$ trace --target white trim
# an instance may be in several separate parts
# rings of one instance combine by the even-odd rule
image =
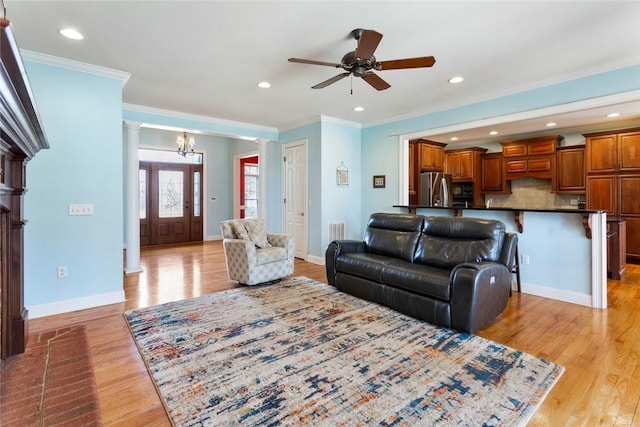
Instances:
[[[317,256],[312,255],[308,255],[306,261],[314,264],[321,265],[325,265],[325,258]]]
[[[321,122],[333,123],[338,125],[347,126],[359,129],[363,128],[362,127],[361,123],[355,122],[326,115],[321,115],[320,118]]]
[[[91,308],[112,304],[124,302],[125,298],[124,290],[119,291],[94,295],[49,303],[36,305],[28,307],[29,314],[29,318],[36,318],[64,313]]]
[[[20,50],[23,60],[39,63],[65,69],[93,74],[98,76],[121,80],[123,88],[126,85],[131,75],[130,73],[91,64],[41,53],[22,49]]]
[[[213,125],[228,126],[267,132],[278,134],[278,129],[274,127],[270,127],[243,122],[229,120],[193,114],[163,109],[152,107],[133,104],[123,103],[123,110],[165,116],[173,118],[197,121]],[[237,137],[240,139],[251,140],[255,140],[255,137]],[[159,128],[160,125],[148,124],[149,127],[155,127]],[[222,135],[222,133],[215,132],[216,135]]]
[[[589,307],[592,307],[592,296],[588,294],[579,293],[571,291],[555,289],[530,283],[523,283],[521,285],[522,293],[538,296],[571,303]]]
[[[322,119],[321,116],[317,116],[303,121],[292,124],[279,128],[279,132],[284,132],[290,130],[296,129],[301,127],[317,123],[321,123]]]
[[[600,309],[607,309],[607,253],[606,222],[606,213],[599,214],[589,214],[589,223],[592,235],[591,242],[591,275],[592,307]]]
[[[204,241],[219,241],[223,240],[223,236],[220,234],[216,235],[207,235],[204,237]]]

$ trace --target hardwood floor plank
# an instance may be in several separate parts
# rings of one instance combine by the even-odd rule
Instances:
[[[480,331],[478,335],[560,364],[565,367],[565,372],[530,421],[529,426],[602,425],[640,425],[638,405],[640,398],[640,266],[629,264],[623,281],[608,281],[609,310],[599,310],[525,294],[514,293],[507,308],[495,323]],[[30,320],[30,333],[78,324],[87,325],[103,419],[106,426],[170,426],[169,420],[121,313],[127,310],[207,294],[239,286],[227,277],[221,241],[147,248],[141,250],[142,273],[125,276],[124,287],[126,302],[92,309]],[[296,259],[295,274],[326,282],[324,267]]]

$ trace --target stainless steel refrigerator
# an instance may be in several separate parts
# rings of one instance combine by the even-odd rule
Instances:
[[[420,174],[420,182],[418,204],[424,206],[429,206],[452,207],[452,197],[451,190],[452,178],[451,174],[447,174],[438,172],[424,172]]]

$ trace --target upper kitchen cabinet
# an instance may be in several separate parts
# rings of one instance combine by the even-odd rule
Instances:
[[[632,129],[623,131],[602,133],[585,134],[586,142],[586,173],[592,173],[638,172],[640,172],[640,129]]]
[[[444,148],[447,144],[422,139],[413,140],[416,144],[416,150],[418,157],[419,172],[426,171],[444,172]]]
[[[444,172],[452,175],[452,180],[455,182],[472,182],[480,179],[481,173],[481,155],[487,151],[485,148],[472,147],[472,148],[449,150],[445,151],[445,157]]]
[[[526,177],[533,177],[545,179],[554,179],[556,163],[556,147],[562,137],[556,136],[546,136],[513,141],[501,142],[503,149],[502,153],[505,165],[506,180],[511,180]]]
[[[585,152],[585,145],[576,145],[572,146],[558,147],[556,151],[556,163],[557,171],[556,182],[557,186],[556,193],[575,194],[584,194],[586,189],[585,178],[585,168],[584,164]]]
[[[482,193],[510,193],[510,183],[506,181],[505,177],[503,157],[501,152],[489,153],[481,155],[481,182],[480,189]]]

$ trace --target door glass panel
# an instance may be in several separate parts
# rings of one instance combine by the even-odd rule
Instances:
[[[146,197],[147,179],[147,171],[144,169],[140,169],[139,172],[139,219],[146,219],[147,215]]]
[[[246,164],[244,168],[245,180],[244,185],[245,213],[244,218],[257,218],[258,196],[258,165],[252,164]]]
[[[193,177],[193,189],[194,195],[193,202],[194,208],[193,212],[195,217],[199,217],[201,214],[201,206],[200,202],[201,198],[200,196],[201,190],[201,176],[200,172],[196,171]]]
[[[160,170],[159,173],[159,187],[158,185],[159,192],[158,196],[160,201],[159,206],[159,218],[168,218],[183,217],[183,171],[172,171]]]

